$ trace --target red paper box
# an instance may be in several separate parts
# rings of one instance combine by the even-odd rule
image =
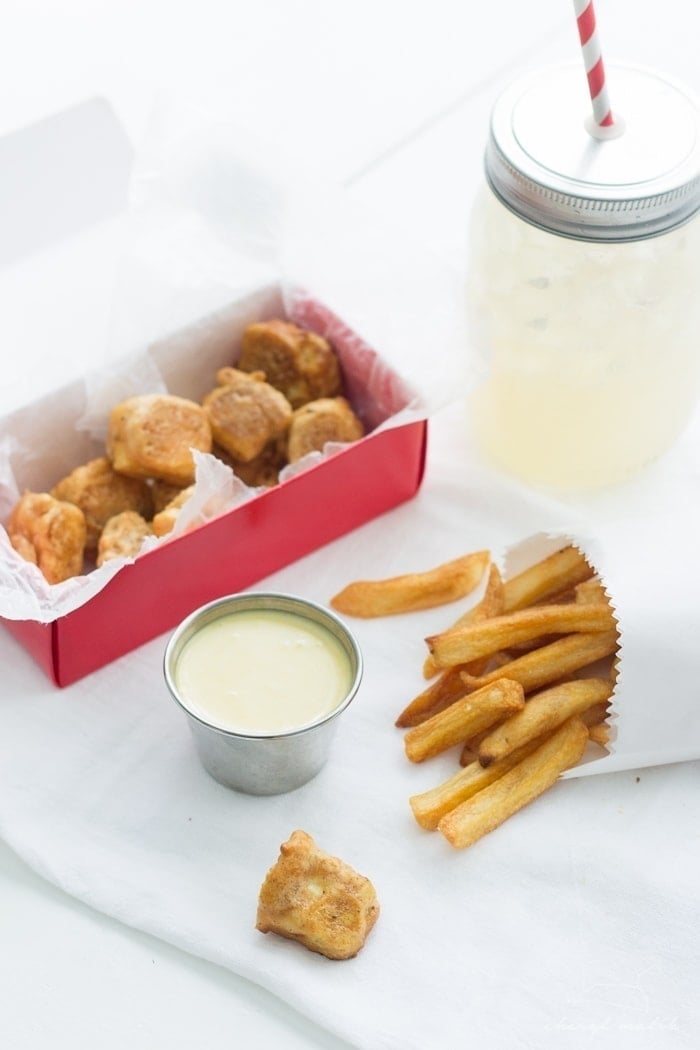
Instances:
[[[383,364],[379,355],[322,305],[303,295],[293,298],[290,319],[329,337],[341,360],[347,394],[369,430],[365,437],[191,531],[165,540],[122,568],[99,592],[75,609],[48,623],[5,618],[1,621],[59,687],[67,685],[173,627],[194,608],[217,597],[249,587],[270,574],[415,495],[423,477],[428,422],[417,412],[391,422],[413,399],[396,372]],[[244,300],[204,332],[200,325],[165,341],[151,352],[171,392],[199,399],[212,385],[216,367],[232,363],[243,327],[252,321],[283,315],[280,288],[265,289]],[[31,413],[45,424],[36,426],[38,446],[32,450],[31,462],[16,480],[20,488],[50,488],[61,474],[103,450],[85,446],[81,437],[57,456],[51,425],[52,405],[58,435],[67,429],[60,412],[80,412],[80,393],[72,386],[0,423],[0,434],[10,435],[19,415]]]

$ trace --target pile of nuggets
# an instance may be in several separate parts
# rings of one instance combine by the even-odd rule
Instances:
[[[267,488],[276,484],[282,467],[331,442],[346,443],[362,438],[365,429],[342,392],[342,377],[337,355],[326,339],[283,319],[250,324],[244,332],[237,366],[219,369],[215,386],[199,403],[173,394],[136,395],[113,407],[109,417],[105,454],[77,467],[47,492],[25,492],[13,509],[6,530],[17,554],[36,565],[51,584],[82,574],[91,563],[99,566],[115,556],[135,557],[147,536],[165,537],[173,528],[181,509],[193,491],[195,467],[192,450],[211,453],[226,462],[247,486]]]

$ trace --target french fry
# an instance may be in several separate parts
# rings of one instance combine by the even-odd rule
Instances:
[[[506,719],[504,719],[466,741],[460,754],[459,761],[460,766],[464,767],[479,759],[479,750],[483,741],[499,726],[503,725]],[[579,717],[589,727],[596,726],[600,723],[604,722],[607,716],[609,707],[609,700],[594,703],[590,706],[579,712]],[[611,695],[614,687],[614,677],[605,679],[609,687],[608,691]],[[530,700],[526,699],[526,710]]]
[[[560,590],[540,601],[533,603],[533,605],[544,604],[564,604],[572,602],[575,600],[575,587],[570,587]],[[509,610],[513,612],[518,610]]]
[[[464,767],[471,762],[478,760],[479,748],[482,742],[497,726],[502,724],[509,716],[505,715],[495,722],[489,727],[465,741],[459,756],[459,764]]]
[[[565,591],[593,575],[594,571],[580,551],[572,546],[567,546],[542,560],[505,582],[504,606],[505,612],[514,612],[546,599],[550,599],[559,592]]]
[[[613,688],[607,679],[591,677],[570,681],[549,688],[532,696],[521,710],[504,721],[481,741],[478,752],[480,765],[487,767],[492,763],[501,761],[520,748],[559,727],[570,717],[581,714],[593,705],[609,699]]]
[[[459,762],[460,766],[464,767],[475,761],[478,761],[478,754],[480,745],[482,741],[493,729],[497,725],[501,724],[503,719],[472,737],[465,742],[460,753]]]
[[[428,637],[426,641],[437,665],[443,668],[466,663],[528,641],[548,635],[575,632],[605,632],[615,627],[615,619],[611,609],[607,605],[595,604],[573,604],[547,605],[533,607],[480,622],[452,628],[440,634]]]
[[[585,632],[568,635],[519,657],[481,676],[473,676],[460,671],[466,690],[479,690],[505,676],[520,683],[526,695],[544,686],[558,682],[575,672],[615,653],[618,646],[618,635],[616,631]]]
[[[535,749],[537,745],[534,741],[501,761],[495,762],[486,768],[482,767],[478,761],[473,761],[467,765],[441,784],[422,793],[409,797],[409,803],[417,823],[427,830],[435,830],[441,818],[457,806],[501,777]]]
[[[331,600],[332,607],[343,614],[363,618],[371,618],[426,609],[451,602],[467,596],[478,586],[490,561],[490,551],[477,551],[440,565],[430,570],[381,580],[355,581],[336,594]]]
[[[577,585],[574,590],[575,595],[574,600],[579,603],[594,603],[609,604],[609,598],[602,583],[598,577],[593,577],[588,580],[583,581]]]
[[[524,654],[556,640],[563,636],[562,634],[550,634],[552,635],[540,636],[531,640],[510,645],[508,649],[499,651],[506,654],[508,659]]]
[[[605,722],[610,706],[608,701],[604,701],[593,705],[578,715],[589,728]],[[611,692],[613,683],[611,681]]]
[[[498,720],[524,707],[524,695],[521,685],[502,677],[483,689],[454,701],[451,705],[420,724],[408,730],[404,738],[404,746],[407,757],[414,762],[424,761],[473,736],[492,725]]]
[[[564,770],[578,763],[589,740],[605,747],[611,733],[606,721],[615,684],[619,635],[615,613],[603,584],[583,554],[570,544],[504,583],[498,568],[491,563],[482,599],[444,630],[425,639],[430,651],[423,665],[424,677],[436,679],[402,710],[395,725],[407,729],[404,739],[405,754],[413,762],[422,762],[461,742],[460,769],[438,786],[408,799],[417,823],[428,830],[438,829],[456,849],[469,846],[549,788]],[[382,581],[357,582],[333,599],[336,608],[354,615],[378,615],[435,605],[429,580],[446,566],[425,573]],[[486,556],[482,572],[490,559],[488,552],[476,552],[472,557]],[[588,668],[589,677],[578,676]]]
[[[479,603],[460,617],[452,626],[456,627],[485,620],[502,614],[504,610],[504,586],[501,574],[496,564],[491,564],[484,593]],[[425,678],[431,678],[440,671],[432,655],[428,654],[424,662],[423,673]],[[482,661],[475,661],[473,667],[467,668],[472,674],[481,674],[487,665]]]
[[[449,706],[456,700],[465,694],[465,688],[461,676],[462,667],[458,666],[442,672],[439,678],[412,700],[400,714],[396,720],[395,725],[400,728],[408,728],[419,724],[435,714]]]
[[[589,734],[589,738],[592,742],[597,744],[602,747],[606,747],[609,742],[610,736],[610,728],[607,724],[600,722],[588,727]]]
[[[589,738],[588,729],[579,718],[573,717],[504,775],[450,811],[439,820],[438,829],[453,847],[461,849],[469,846],[501,824],[553,785],[563,771],[576,764],[582,756]]]

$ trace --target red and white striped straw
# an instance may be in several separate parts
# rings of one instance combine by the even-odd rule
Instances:
[[[578,31],[593,110],[594,123],[602,127],[611,127],[614,123],[608,95],[605,72],[600,44],[596,26],[595,12],[592,0],[574,0]]]

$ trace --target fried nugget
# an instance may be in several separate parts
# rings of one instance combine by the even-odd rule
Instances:
[[[290,463],[296,461],[311,451],[322,451],[326,442],[352,442],[363,436],[364,430],[362,423],[353,411],[348,401],[342,397],[317,399],[296,410],[293,416],[288,435],[287,455]]]
[[[191,400],[173,395],[151,394],[135,396],[116,405],[110,412],[106,451],[116,471],[137,478],[154,478],[176,485],[187,485],[193,483],[195,470],[192,449],[207,453],[211,451],[212,435],[207,415],[202,406]]]
[[[26,560],[36,564],[50,584],[58,583],[82,573],[87,528],[83,511],[73,503],[58,500],[48,493],[25,492],[13,509],[7,527],[9,538],[15,550]]]
[[[251,487],[272,487],[278,483],[280,470],[286,465],[286,440],[284,436],[268,443],[259,455],[247,463],[236,459],[223,449],[215,445],[213,449],[213,454],[232,469],[235,474],[247,485]]]
[[[185,487],[191,490],[191,486],[176,485],[156,479],[154,479],[150,487],[153,507],[152,512],[153,516],[164,509],[177,497],[181,494]]]
[[[14,532],[10,536],[11,543],[14,549],[24,560],[36,565],[38,564],[36,549],[30,539],[21,533]]]
[[[244,331],[238,367],[247,373],[258,369],[264,372],[267,382],[282,392],[295,409],[312,400],[322,397],[332,397],[341,393],[342,383],[340,367],[336,354],[326,339],[283,319],[250,324]]]
[[[177,495],[160,511],[152,519],[151,526],[153,534],[159,537],[163,536],[171,532],[174,527],[181,509],[192,494],[195,486],[192,485],[178,491]]]
[[[126,510],[111,517],[106,523],[102,531],[98,542],[96,563],[98,567],[111,559],[118,557],[134,558],[140,550],[144,540],[152,531],[148,522],[138,512],[131,510]]]
[[[262,933],[272,932],[286,938],[298,941],[310,950],[336,960],[352,958],[360,951],[379,914],[379,905],[374,887],[369,879],[359,874],[345,862],[326,853],[317,847],[312,837],[302,830],[297,830],[281,845],[279,859],[268,872],[259,892],[256,927]]]
[[[87,527],[86,550],[92,552],[96,550],[101,532],[109,519],[123,511],[136,511],[144,518],[150,518],[152,513],[152,499],[150,489],[146,481],[117,473],[106,456],[102,456],[76,468],[53,487],[50,494],[57,499],[73,503],[84,512]]]
[[[262,379],[233,368],[223,368],[216,375],[218,386],[205,396],[202,403],[210,424],[215,443],[240,462],[248,463],[256,458],[270,442],[287,432],[292,416],[292,408],[284,395]]]

